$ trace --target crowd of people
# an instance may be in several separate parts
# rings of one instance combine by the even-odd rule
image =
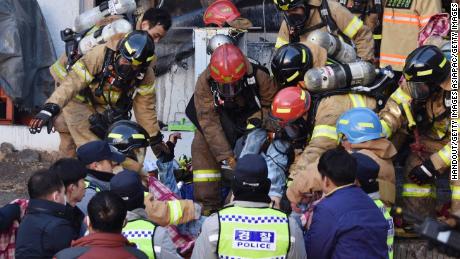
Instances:
[[[269,69],[244,54],[238,46],[240,32],[250,29],[252,25],[229,0],[217,0],[208,7],[202,17],[206,26],[230,27],[238,31],[237,36],[219,34],[208,39],[209,64],[196,81],[194,93],[184,112],[196,128],[191,148],[192,160],[178,173],[174,150],[181,135],[174,132],[164,141],[156,114],[155,75],[155,43],[165,36],[172,23],[170,15],[165,9],[151,8],[135,18],[135,31],[115,35],[84,53],[64,53],[50,69],[56,83],[56,89],[30,124],[31,134],[56,127],[61,139],[60,152],[67,157],[57,161],[50,168],[36,171],[28,181],[29,200],[24,216],[24,207],[13,203],[2,208],[0,226],[7,230],[15,219],[20,219],[14,251],[16,258],[189,258],[393,258],[394,236],[417,237],[412,221],[405,219],[394,221],[390,212],[395,204],[422,217],[434,217],[452,227],[458,226],[460,214],[460,181],[450,181],[451,199],[441,212],[436,204],[434,195],[436,179],[446,172],[451,165],[450,122],[451,68],[450,63],[449,16],[442,12],[442,1],[391,1],[273,0],[283,17]],[[149,172],[144,165],[146,149],[150,146],[156,158],[157,173]],[[98,21],[95,28],[102,28],[124,16],[111,17]],[[396,173],[405,174],[401,193],[397,193]],[[183,193],[185,187],[193,189],[193,195]],[[132,109],[137,122],[130,121]],[[190,183],[178,184],[181,177]]]

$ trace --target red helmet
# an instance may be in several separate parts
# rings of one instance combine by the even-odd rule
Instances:
[[[288,87],[279,91],[274,98],[271,109],[271,116],[278,121],[281,127],[300,118],[307,113],[310,107],[311,97],[309,93],[299,87]]]
[[[217,0],[208,7],[205,12],[203,18],[205,25],[207,26],[211,24],[215,24],[219,27],[223,27],[226,21],[228,23],[238,18],[241,15],[235,5],[229,0]]]
[[[212,78],[217,83],[218,87],[219,94],[223,97],[232,97],[236,95],[241,89],[241,80],[247,71],[246,61],[244,56],[240,49],[236,46],[232,44],[224,44],[215,49],[215,50],[211,56],[210,63],[210,74]]]

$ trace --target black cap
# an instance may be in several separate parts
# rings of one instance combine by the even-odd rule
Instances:
[[[270,199],[268,195],[270,188],[271,182],[268,178],[268,170],[266,161],[261,155],[255,154],[248,154],[238,160],[234,174],[234,178],[232,182],[232,189],[236,200],[263,202],[270,202]]]
[[[366,155],[358,152],[350,154],[356,159],[357,165],[356,177],[363,190],[367,193],[373,193],[379,191],[379,186],[377,180],[380,168],[380,167],[373,159]]]
[[[125,156],[109,145],[107,141],[97,140],[96,141],[92,141],[85,144],[81,146],[77,149],[77,153],[78,159],[86,165],[96,162],[100,161],[107,160],[113,161],[119,163],[123,162],[125,160]]]
[[[110,184],[110,190],[120,196],[124,201],[127,206],[128,210],[132,210],[144,207],[143,203],[144,197],[144,188],[140,176],[136,172],[128,170],[123,170],[117,174],[111,179]]]

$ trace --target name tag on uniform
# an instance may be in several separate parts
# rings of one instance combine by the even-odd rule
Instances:
[[[387,0],[386,5],[387,8],[407,9],[410,9],[412,4],[412,1],[414,0]]]
[[[233,244],[232,248],[239,249],[261,250],[272,251],[276,251],[276,233],[271,231],[260,231],[244,230],[240,230],[236,229],[234,233]]]

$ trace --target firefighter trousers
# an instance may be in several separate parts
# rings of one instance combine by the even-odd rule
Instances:
[[[204,137],[200,131],[196,131],[194,137],[192,144],[192,161],[193,173],[194,195],[195,201],[203,205],[203,210],[205,215],[217,210],[221,208],[221,169],[219,164],[216,159],[212,154]]]

